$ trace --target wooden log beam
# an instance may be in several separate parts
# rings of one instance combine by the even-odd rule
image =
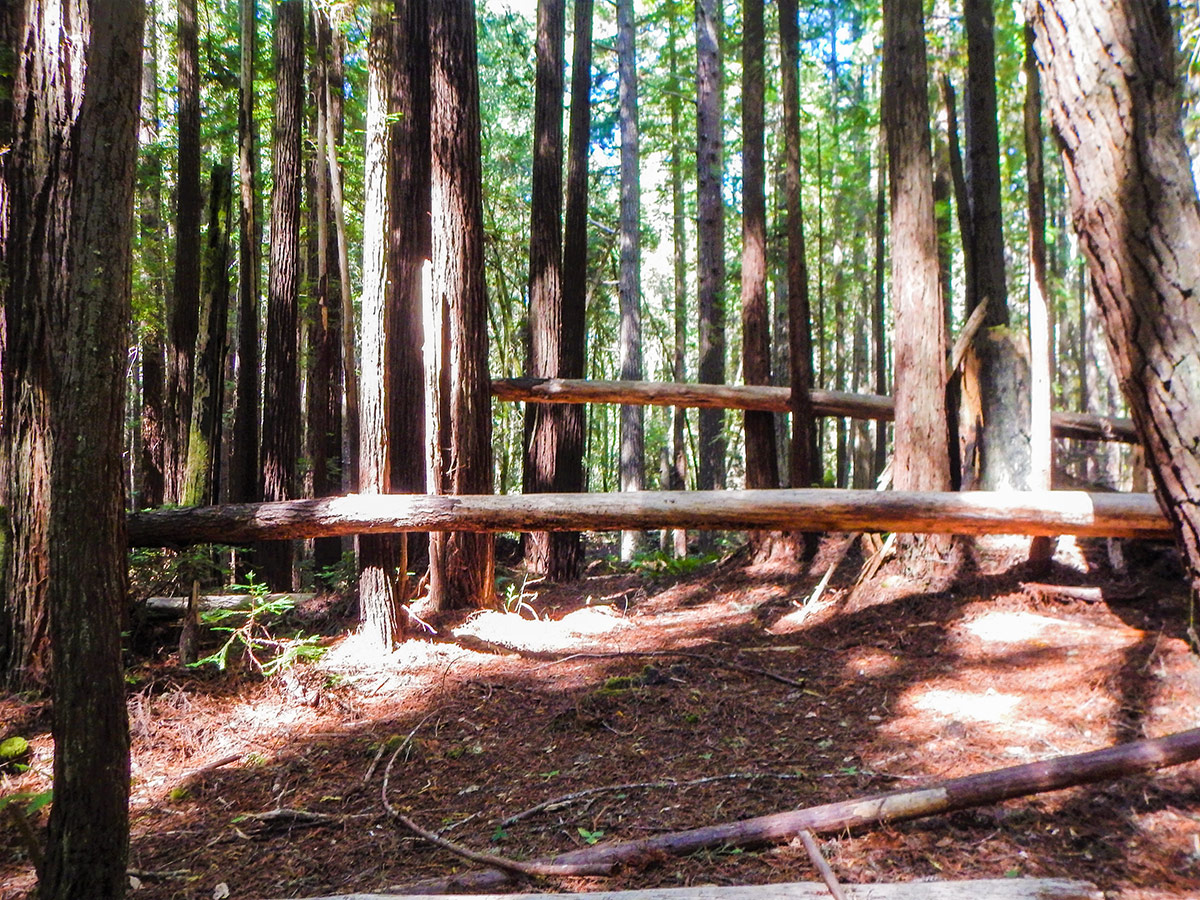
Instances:
[[[499,399],[514,402],[557,403],[605,403],[750,410],[785,413],[790,411],[790,388],[783,387],[630,381],[605,381],[533,378],[496,379],[492,383],[492,394]],[[1138,438],[1131,419],[1055,411],[1051,414],[1053,434],[1057,437],[1091,440],[1137,443]],[[890,420],[894,418],[893,399],[887,396],[818,390],[811,391],[814,413],[818,415],[866,419]]]
[[[906,821],[990,804],[1032,794],[1103,781],[1189,762],[1200,758],[1200,727],[1162,737],[961,777],[910,790],[902,790],[802,809],[787,811],[634,840],[599,844],[563,853],[549,861],[559,864],[624,863],[666,854],[681,856],[716,847],[745,847],[787,842],[806,829],[815,833],[839,833],[850,829]],[[508,882],[508,873],[490,870],[462,873],[449,878],[420,883],[419,889],[427,893],[492,890]]]
[[[240,544],[261,541],[393,532],[609,531],[626,529],[677,528],[708,530],[855,531],[921,533],[1058,535],[1169,538],[1173,535],[1151,494],[1065,492],[1002,493],[998,492],[929,493],[858,490],[804,489],[698,492],[675,491],[585,494],[471,495],[350,495],[330,498],[161,510],[131,514],[128,519],[129,546],[172,546],[200,543]]]
[[[468,895],[447,895],[358,893],[327,896],[312,900],[454,900],[828,900],[829,892],[824,884],[800,882],[749,886],[728,886],[706,885],[687,887],[543,894],[539,893]],[[973,900],[1102,900],[1103,894],[1092,883],[1065,879],[1006,878],[990,879],[855,885],[844,888],[849,900]]]

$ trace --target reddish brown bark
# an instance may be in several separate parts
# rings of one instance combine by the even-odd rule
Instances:
[[[1200,304],[1200,261],[1193,250],[1200,237],[1200,207],[1180,124],[1179,86],[1174,51],[1176,33],[1166,0],[1064,3],[1045,0],[1028,4],[1051,119],[1063,150],[1073,218],[1103,319],[1111,355],[1154,474],[1157,496],[1172,522],[1184,553],[1194,596],[1200,594]]]

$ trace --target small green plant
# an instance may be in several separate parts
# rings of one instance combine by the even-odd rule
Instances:
[[[22,812],[25,817],[32,817],[53,801],[53,789],[39,792],[30,792],[26,791],[0,796],[0,812],[5,811],[7,807],[13,806]]]
[[[505,584],[501,599],[501,605],[504,612],[519,614],[526,612],[536,621],[539,617],[535,609],[528,602],[536,598],[536,593],[526,590],[529,580],[526,574],[521,580],[519,588],[514,580]]]
[[[641,574],[662,577],[679,577],[691,574],[700,568],[720,559],[721,553],[708,553],[678,557],[671,553],[660,550],[656,550],[635,556],[630,565],[632,570]]]
[[[299,634],[289,638],[275,636],[264,624],[264,619],[280,617],[294,608],[296,600],[288,595],[271,598],[267,584],[259,583],[251,572],[245,583],[234,587],[252,596],[249,609],[224,609],[210,610],[201,614],[201,621],[214,632],[225,634],[226,638],[214,653],[193,663],[191,667],[211,665],[223,672],[233,659],[243,655],[262,676],[269,677],[284,671],[300,660],[315,661],[325,652],[318,636]]]
[[[502,841],[509,837],[509,833],[502,827],[504,826],[498,824],[493,832],[491,836],[491,841],[497,843]]]
[[[580,826],[576,829],[586,844],[593,845],[597,843],[604,837],[605,833],[603,830],[598,830],[590,831]]]

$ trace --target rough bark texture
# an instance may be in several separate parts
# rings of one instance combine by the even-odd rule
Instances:
[[[697,148],[698,258],[699,360],[698,381],[718,385],[725,382],[725,299],[724,208],[722,194],[722,90],[721,39],[722,19],[721,0],[695,0],[697,57]],[[704,489],[719,489],[725,486],[725,462],[724,415],[719,411],[704,411],[699,416],[699,461],[698,486]]]
[[[230,161],[214,164],[210,185],[209,215],[205,247],[203,279],[193,392],[193,410],[182,498],[183,505],[202,505],[219,501],[220,461],[229,303],[230,299],[229,268],[232,201],[232,174]]]
[[[390,491],[392,454],[390,445],[389,408],[391,397],[388,345],[394,287],[390,279],[392,225],[390,211],[389,161],[395,151],[388,119],[393,73],[401,64],[396,53],[398,33],[390,3],[377,3],[372,13],[368,50],[368,78],[363,269],[363,286],[361,320],[361,362],[359,490],[362,494],[381,494]],[[389,650],[403,638],[400,586],[402,538],[363,535],[359,543],[359,600],[362,631],[384,650]]]
[[[1007,533],[1165,538],[1170,527],[1153,497],[1143,494],[1055,492],[1030,493],[861,491],[826,489],[748,491],[509,495],[350,495],[345,497],[187,509],[171,509],[132,514],[129,520],[130,544],[136,546],[158,546],[215,541],[243,543],[272,536],[298,538],[331,535],[460,530],[474,532],[518,531],[531,529],[608,531],[629,528],[674,527],[725,530],[889,531],[962,534]]]
[[[277,82],[273,147],[270,242],[261,457],[263,500],[284,500],[295,496],[300,414],[298,350],[298,313],[300,257],[301,134],[303,115],[304,17],[302,0],[277,0],[275,7],[275,66]],[[260,546],[256,559],[266,583],[282,591],[293,588],[293,547],[285,542]]]
[[[671,150],[672,237],[673,253],[673,313],[674,335],[672,369],[674,381],[681,382],[686,379],[687,330],[687,254],[686,217],[684,201],[684,149],[681,125],[681,111],[682,84],[680,80],[677,25],[679,13],[677,0],[670,0],[668,7],[668,44],[669,86],[668,101]],[[684,408],[676,407],[672,415],[671,461],[669,483],[671,490],[685,490],[688,482],[687,429],[686,414]],[[673,551],[677,558],[687,557],[687,531],[675,530],[672,535]]]
[[[552,378],[560,375],[563,272],[562,248],[563,156],[562,106],[565,41],[565,3],[561,0],[541,0],[537,7],[536,64],[530,238],[529,288],[530,375]],[[535,493],[554,489],[564,411],[531,405],[525,405],[527,443],[523,483],[524,491]],[[552,574],[553,537],[547,532],[538,532],[525,535],[524,552],[527,569],[538,574]]]
[[[179,0],[177,33],[178,145],[175,263],[172,297],[168,320],[167,437],[166,491],[169,499],[181,500],[187,457],[187,443],[190,432],[196,343],[199,327],[199,306],[201,286],[201,233],[202,199],[200,161],[200,98],[198,32],[196,0]]]
[[[807,264],[804,244],[800,148],[799,101],[799,45],[798,10],[796,0],[780,0],[779,12],[782,65],[783,124],[785,147],[785,185],[787,209],[787,279],[790,382],[793,388],[791,405],[792,427],[790,461],[790,484],[797,488],[811,486],[815,481],[816,425],[810,395],[813,384],[812,334]]]
[[[52,679],[55,795],[38,895],[53,900],[124,897],[128,841],[129,741],[120,635],[126,593],[122,429],[133,228],[133,199],[144,4],[127,0],[95,0],[89,2],[29,2],[14,95],[17,127],[9,167],[13,240],[8,249],[8,370],[17,421],[13,423],[19,454],[12,459],[21,488],[32,491],[37,505],[21,506],[33,518],[21,520],[17,546],[28,556],[17,568],[22,577],[35,572],[47,580],[36,586],[37,601],[47,613],[54,660]]]
[[[892,224],[892,295],[895,318],[895,450],[892,479],[897,490],[942,491],[950,488],[950,478],[945,403],[944,321],[939,286],[936,225],[934,215],[925,45],[922,0],[896,0],[884,6],[884,123],[887,133]],[[944,539],[925,539],[923,543],[935,553],[948,549]]]
[[[769,385],[771,381],[771,339],[767,298],[764,133],[765,80],[764,63],[763,0],[747,0],[743,7],[742,76],[742,189],[743,195],[741,307],[743,339],[743,381],[751,385]],[[779,470],[774,435],[773,415],[748,410],[744,415],[746,483],[747,488],[770,488],[779,486]]]
[[[247,501],[258,496],[258,463],[260,396],[259,352],[261,257],[261,221],[257,188],[258,164],[256,127],[254,121],[253,69],[256,51],[257,0],[239,0],[240,63],[239,78],[238,149],[239,188],[238,313],[236,396],[228,494],[233,501]]]
[[[484,265],[478,71],[473,0],[446,0],[430,9],[432,192],[432,302],[446,310],[447,355],[443,361],[445,404],[448,416],[438,440],[446,463],[440,474],[442,490],[456,494],[489,494],[492,489],[491,420],[487,362],[487,304]],[[446,609],[486,605],[494,595],[494,543],[489,535],[450,533],[431,555],[430,594],[438,608]]]
[[[1180,124],[1180,103],[1174,51],[1175,31],[1166,0],[1079,0],[1073,3],[1031,2],[1028,9],[1052,121],[1063,150],[1073,218],[1106,327],[1109,347],[1154,475],[1158,498],[1173,524],[1185,556],[1194,595],[1200,594],[1200,304],[1200,259],[1194,251],[1200,236],[1200,208]]]
[[[617,36],[619,96],[618,111],[621,141],[620,210],[619,244],[620,250],[618,285],[620,313],[619,350],[621,376],[623,380],[637,380],[643,378],[641,309],[640,190],[637,75],[633,0],[617,0]],[[639,491],[644,488],[645,476],[643,411],[640,406],[624,405],[620,412],[620,482],[622,491]],[[643,541],[639,532],[622,532],[620,551],[621,560],[631,561]]]

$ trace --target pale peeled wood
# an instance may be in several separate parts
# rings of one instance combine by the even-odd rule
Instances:
[[[827,900],[830,894],[823,883],[786,883],[754,886],[705,886],[577,893],[461,894],[420,895],[361,893],[326,896],[312,900],[417,900],[512,900],[678,900]],[[997,879],[858,885],[844,885],[843,889],[850,900],[973,900],[1102,900],[1103,894],[1092,883],[1062,879],[1024,879],[1004,878]]]
[[[498,399],[511,402],[558,403],[606,403],[750,410],[786,413],[790,411],[790,389],[786,387],[565,379],[518,378],[492,380],[492,393]],[[1053,432],[1056,437],[1136,443],[1138,438],[1131,419],[1054,411],[1051,415]],[[889,420],[894,418],[894,401],[888,396],[813,389],[811,393],[814,415]]]
[[[884,492],[868,490],[801,489],[741,491],[499,495],[351,495],[327,498],[163,510],[130,514],[128,521],[129,546],[156,546],[211,542],[229,544],[342,535],[400,532],[601,531],[654,528],[721,530],[767,529],[809,532],[856,531],[919,533],[1061,535],[1116,537],[1171,538],[1171,531],[1151,494],[1095,493],[1058,491],[1022,493],[981,492]]]

